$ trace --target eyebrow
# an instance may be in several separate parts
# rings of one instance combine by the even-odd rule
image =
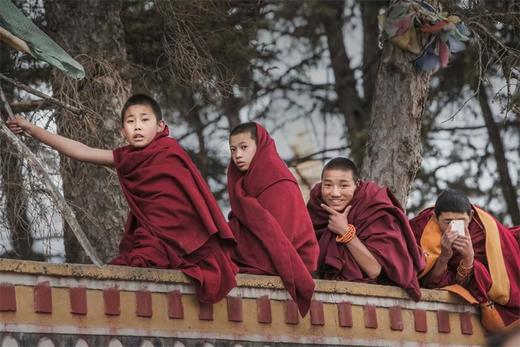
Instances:
[[[153,113],[141,112],[142,113],[135,114],[131,113],[125,116],[128,118],[128,117],[143,116],[151,116],[152,114]]]

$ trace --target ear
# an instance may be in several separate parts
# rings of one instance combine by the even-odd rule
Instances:
[[[161,132],[165,129],[166,125],[167,124],[163,121],[165,120],[160,120],[157,125],[157,132]]]

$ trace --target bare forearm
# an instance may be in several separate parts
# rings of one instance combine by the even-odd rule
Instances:
[[[382,267],[376,259],[364,244],[356,237],[346,245],[352,255],[357,263],[363,271],[369,278],[374,279],[378,277],[381,271]]]
[[[426,283],[434,284],[438,282],[446,272],[447,270],[447,264],[449,259],[444,259],[444,258],[440,256],[435,263],[431,271],[424,277],[423,281]]]
[[[72,159],[104,165],[113,165],[113,159],[111,151],[92,148],[82,143],[48,131],[33,124],[24,129],[26,133]]]

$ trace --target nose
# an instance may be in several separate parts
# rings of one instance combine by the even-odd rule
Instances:
[[[340,195],[340,191],[338,187],[335,184],[332,188],[331,195],[334,196],[338,196]]]

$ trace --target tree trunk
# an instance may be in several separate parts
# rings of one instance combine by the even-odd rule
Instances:
[[[478,97],[482,113],[493,149],[499,176],[500,185],[506,204],[508,212],[512,219],[513,225],[520,225],[520,211],[518,201],[518,196],[516,187],[513,185],[505,155],[505,151],[500,132],[500,130],[495,121],[489,103],[487,94],[484,85],[481,85],[478,91]]]
[[[71,56],[75,57],[84,65],[87,75],[84,81],[72,81],[55,69],[52,86],[54,95],[58,98],[85,109],[91,110],[81,117],[61,109],[56,116],[59,134],[81,141],[92,147],[111,149],[122,145],[122,139],[117,130],[120,128],[120,111],[131,91],[131,83],[121,75],[126,62],[125,38],[120,16],[122,1],[83,0],[79,1],[49,1],[45,2],[48,25],[51,35]],[[104,262],[116,255],[126,213],[128,209],[119,188],[117,177],[112,171],[105,168],[74,161],[62,156],[60,169],[63,181],[64,196],[72,205],[82,228]],[[88,259],[72,234],[65,229],[65,239],[66,261],[71,262],[87,262]]]
[[[387,5],[387,1],[360,1],[359,4],[362,16],[363,34],[363,86],[365,105],[364,110],[365,110],[364,114],[369,114],[370,110],[369,109],[372,101],[374,90],[374,86],[377,74],[379,60],[380,60],[381,51],[377,44],[377,39],[379,35],[378,20],[379,10]]]
[[[335,80],[335,90],[337,95],[336,104],[340,111],[344,116],[351,152],[351,158],[359,165],[361,165],[366,141],[366,119],[363,107],[363,99],[358,95],[354,73],[350,66],[350,60],[347,53],[344,41],[343,28],[345,22],[343,14],[346,2],[342,1],[328,1],[323,3],[328,7],[327,16],[323,16],[323,24],[327,39],[332,68]]]
[[[412,56],[387,41],[383,50],[374,89],[374,94],[370,116],[371,121],[368,130],[368,144],[361,172],[363,178],[374,180],[380,184],[388,186],[403,206],[405,206],[411,185],[421,164],[421,120],[429,90],[430,74],[417,72],[410,62]]]

